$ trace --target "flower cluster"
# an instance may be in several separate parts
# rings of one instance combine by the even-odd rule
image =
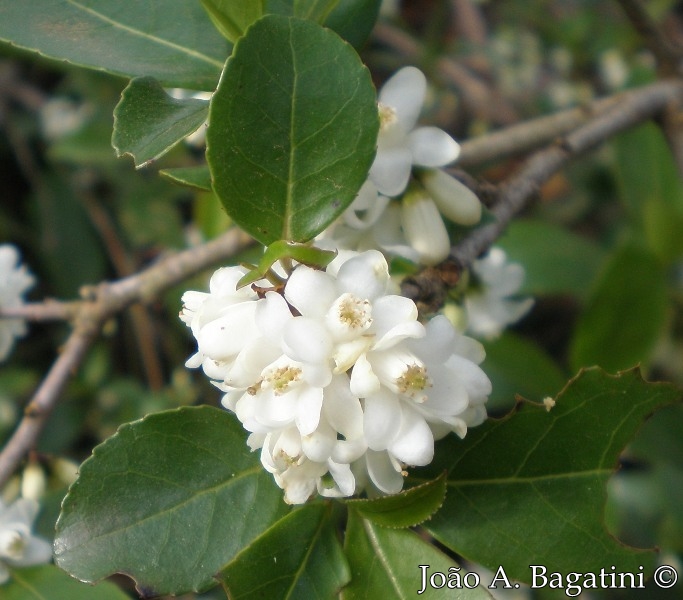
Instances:
[[[523,283],[525,275],[524,268],[519,263],[508,263],[505,251],[493,246],[486,255],[474,261],[471,270],[474,282],[465,296],[464,305],[467,318],[467,331],[478,338],[491,339],[498,337],[506,327],[518,321],[530,310],[534,302],[532,298],[520,298],[516,296]]]
[[[224,394],[222,405],[234,412],[249,434],[248,443],[252,450],[260,449],[262,465],[273,475],[289,503],[304,503],[316,490],[323,496],[349,496],[364,489],[371,493],[395,493],[401,490],[406,466],[427,465],[433,458],[434,441],[452,431],[463,437],[468,427],[481,423],[486,415],[484,404],[491,389],[490,382],[478,365],[485,357],[480,343],[459,334],[442,315],[423,325],[412,300],[392,294],[387,262],[380,252],[373,250],[362,253],[342,251],[324,271],[298,264],[282,287],[274,288],[266,281],[237,290],[237,283],[247,271],[239,266],[220,269],[211,277],[209,293],[192,291],[184,293],[181,319],[192,329],[199,351],[187,361],[187,367],[200,367]]]
[[[3,244],[0,248],[0,307],[7,308],[16,308],[24,304],[23,296],[32,286],[35,280],[24,265],[19,264],[19,253],[13,245]],[[23,319],[8,318],[0,320],[0,361],[5,360],[11,352],[15,339],[26,334],[26,325]]]
[[[52,555],[52,545],[44,540],[35,536],[31,532],[31,528],[39,509],[39,505],[36,500],[27,498],[19,498],[8,506],[0,500],[0,585],[6,582],[10,576],[10,567],[19,567],[30,566],[50,562]]]
[[[424,74],[416,67],[405,67],[388,80],[379,93],[380,130],[376,157],[370,170],[368,179],[355,200],[339,221],[326,235],[333,238],[340,246],[357,249],[378,248],[389,254],[396,254],[425,265],[437,264],[446,258],[450,250],[450,241],[441,215],[460,225],[474,225],[481,218],[481,203],[472,191],[440,168],[454,162],[459,155],[460,147],[447,133],[436,127],[416,127],[426,92],[427,85]]]

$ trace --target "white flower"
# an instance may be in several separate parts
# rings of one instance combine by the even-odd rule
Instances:
[[[24,304],[23,296],[33,285],[35,280],[26,267],[19,264],[19,253],[15,247],[8,244],[0,245],[0,306],[4,308],[17,308]],[[24,336],[26,332],[26,325],[24,319],[2,318],[0,322],[0,361],[5,360],[10,353],[16,338]]]
[[[30,566],[50,562],[52,555],[52,546],[46,541],[33,535],[30,531],[40,506],[35,500],[24,498],[16,499],[11,505],[6,505],[0,500],[0,584],[5,583],[10,577],[9,567],[19,567]]]
[[[221,403],[234,413],[250,434],[248,444],[252,450],[261,449],[261,462],[285,493],[286,502],[303,503],[316,492],[324,496],[349,496],[365,487],[392,494],[401,489],[405,466],[429,464],[434,454],[434,440],[452,430],[461,436],[486,415],[483,406],[491,386],[477,365],[484,357],[479,343],[457,334],[445,318],[433,320],[426,327],[417,320],[418,311],[412,300],[392,294],[387,262],[380,252],[373,250],[362,253],[340,252],[325,271],[302,265],[296,266],[283,287],[268,289],[267,281],[259,283],[259,294],[249,289],[234,289],[245,271],[237,266],[217,271],[211,279],[210,293],[186,292],[181,316],[198,340],[198,351],[186,365],[200,367],[225,394]]]
[[[404,67],[391,77],[383,86],[378,96],[380,115],[380,129],[377,153],[369,174],[370,179],[375,185],[380,194],[391,197],[398,196],[405,190],[410,177],[412,166],[433,167],[445,166],[457,159],[461,147],[444,131],[435,127],[415,127],[421,111],[426,91],[426,79],[422,72],[414,67]]]
[[[438,168],[456,160],[461,148],[445,131],[435,127],[415,127],[426,92],[426,79],[416,67],[404,67],[387,81],[379,94],[380,128],[377,153],[369,174],[369,178],[345,213],[322,237],[332,238],[340,247],[359,250],[378,248],[390,255],[398,255],[425,265],[433,265],[447,258],[450,248],[450,239],[439,212],[455,223],[467,226],[477,223],[481,216],[481,204],[472,191],[448,174]],[[412,167],[417,167],[415,174],[419,181],[411,181]],[[401,196],[399,201],[390,200]]]
[[[483,258],[475,260],[472,266],[472,272],[476,280],[476,286],[466,294],[464,303],[467,316],[467,330],[474,335],[488,339],[492,339],[500,335],[504,328],[522,318],[532,307],[534,299],[528,298],[519,299],[513,298],[521,286],[525,276],[523,267],[517,263],[508,263],[506,253],[501,249],[493,246]]]

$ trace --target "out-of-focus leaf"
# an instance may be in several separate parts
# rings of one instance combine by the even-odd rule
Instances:
[[[234,221],[266,246],[279,239],[302,242],[310,240],[334,220],[352,201],[365,179],[374,156],[378,124],[375,93],[368,72],[353,49],[335,34],[309,21],[266,14],[238,42],[212,99],[207,136],[207,159],[211,170],[214,190]]]
[[[45,600],[50,599],[91,600],[95,598],[99,600],[130,600],[129,596],[112,583],[103,582],[95,586],[85,584],[75,580],[54,565],[42,565],[39,566],[13,570],[10,582],[0,587],[0,593],[3,600]]]
[[[611,482],[610,495],[616,515],[615,530],[627,540],[642,544],[656,545],[664,551],[683,552],[683,542],[683,462],[683,405],[679,404],[658,412],[647,422],[624,454],[626,465]]]
[[[510,261],[518,262],[524,266],[526,277],[519,293],[535,295],[558,294],[573,294],[582,297],[590,287],[604,258],[604,252],[594,243],[565,229],[549,223],[530,219],[513,221],[506,232],[496,243],[505,250]]]
[[[55,550],[57,565],[83,581],[94,582],[114,573],[125,573],[136,581],[138,589],[146,595],[173,594],[206,588],[214,582],[213,576],[238,553],[286,513],[281,492],[244,443],[244,432],[233,416],[225,411],[205,406],[179,409],[156,414],[121,427],[118,433],[94,449],[92,457],[82,464],[79,477],[65,498],[57,527]]]
[[[566,382],[566,376],[554,361],[536,344],[508,331],[497,340],[484,342],[486,357],[482,367],[492,382],[493,390],[487,405],[488,411],[512,408],[517,395],[538,401],[547,396],[553,396],[563,388]]]
[[[205,191],[211,191],[211,179],[210,172],[207,165],[192,167],[183,167],[164,169],[159,171],[160,175],[178,184],[194,188]]]
[[[425,469],[427,478],[445,468],[449,471],[447,495],[443,508],[425,526],[438,540],[464,557],[494,570],[503,564],[508,577],[529,583],[531,576],[529,565],[544,565],[549,572],[598,572],[607,565],[614,565],[617,572],[638,572],[642,564],[646,574],[655,565],[654,551],[630,549],[608,534],[604,521],[607,481],[616,470],[619,455],[649,414],[658,408],[679,401],[682,393],[671,384],[646,383],[636,369],[613,377],[598,368],[580,372],[556,398],[556,405],[548,411],[544,406],[525,402],[504,419],[490,421],[469,431],[464,441],[451,436],[439,443],[434,463]],[[487,536],[481,532],[490,525],[492,529]]]
[[[622,200],[634,219],[640,218],[644,202],[653,197],[660,198],[673,208],[683,212],[683,188],[670,152],[660,129],[652,123],[647,123],[623,133],[614,139],[618,178]]]
[[[182,0],[166,0],[162,2],[132,2],[125,0],[32,0],[29,2],[5,2],[0,5],[0,40],[57,59],[127,77],[152,76],[166,86],[213,90],[228,53],[228,43],[218,34],[198,2]]]
[[[112,145],[119,157],[127,154],[133,157],[136,168],[141,168],[162,156],[186,136],[194,132],[206,121],[209,105],[207,101],[192,98],[180,100],[170,97],[156,80],[150,77],[134,78],[124,90],[114,113],[114,126],[112,138]]]
[[[306,19],[322,23],[333,8],[338,4],[339,0],[266,0],[267,13],[298,17],[302,19]]]
[[[434,480],[411,488],[394,495],[371,499],[353,499],[346,502],[350,509],[355,511],[362,517],[376,524],[387,527],[400,528],[414,526],[430,518],[442,505],[446,491],[446,474],[444,473]]]
[[[339,0],[338,4],[325,20],[325,25],[335,31],[343,38],[357,48],[361,47],[369,36],[377,20],[382,0]]]
[[[611,372],[631,367],[639,363],[647,363],[654,345],[665,323],[668,302],[666,275],[660,263],[651,253],[636,246],[626,246],[616,251],[611,258],[590,296],[577,324],[570,350],[572,368],[577,370],[582,367],[597,365]]]
[[[242,36],[248,27],[251,24],[263,15],[265,0],[201,0],[201,3],[220,32],[229,40],[234,43],[238,38]]]
[[[339,541],[335,522],[332,518],[332,506],[318,503],[306,505],[283,518],[235,557],[217,577],[221,582],[231,598],[245,600],[266,598],[270,600],[289,599],[332,599],[350,579],[349,568]]]
[[[416,598],[422,587],[423,571],[418,565],[428,565],[427,578],[434,572],[449,573],[449,569],[456,569],[462,579],[466,572],[444,554],[423,540],[414,532],[409,530],[384,528],[363,518],[351,509],[349,516],[344,547],[351,569],[351,582],[341,593],[341,600],[373,600],[379,598]],[[491,596],[483,587],[452,589],[444,586],[440,589],[432,588],[428,585],[423,597],[431,599],[490,600]]]

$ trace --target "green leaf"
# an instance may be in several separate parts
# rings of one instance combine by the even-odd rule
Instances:
[[[612,377],[598,368],[580,372],[556,398],[556,405],[548,411],[544,406],[524,401],[505,419],[491,421],[470,430],[464,440],[456,440],[452,436],[440,442],[434,463],[426,470],[426,477],[445,468],[449,471],[448,490],[444,506],[425,526],[438,540],[464,557],[494,570],[503,565],[509,577],[529,583],[532,574],[528,565],[543,565],[551,572],[598,572],[602,567],[615,565],[616,572],[637,572],[642,564],[647,572],[654,565],[655,555],[653,551],[632,549],[620,543],[607,532],[604,521],[607,481],[616,470],[619,455],[649,414],[659,407],[679,401],[682,393],[670,384],[646,383],[636,369]]]
[[[642,232],[653,250],[666,259],[675,259],[680,255],[681,239],[679,227],[683,219],[683,186],[670,150],[659,127],[652,123],[648,123],[619,135],[614,141],[617,164],[617,180],[620,192],[620,197],[630,216],[635,229]]]
[[[598,365],[611,372],[631,367],[639,363],[647,363],[653,348],[665,325],[668,303],[666,274],[658,260],[649,252],[634,246],[624,246],[612,256],[579,318],[570,351],[572,368],[577,369],[583,366]]]
[[[505,250],[510,261],[522,263],[527,274],[519,294],[543,295],[554,294],[574,294],[582,298],[592,284],[604,259],[604,252],[594,243],[589,240],[555,225],[545,222],[529,219],[513,221],[504,235],[495,243]]]
[[[567,377],[554,361],[535,343],[506,330],[498,340],[484,342],[486,357],[482,367],[492,382],[493,390],[487,405],[489,413],[503,408],[509,410],[514,404],[517,395],[530,399],[540,401],[547,396],[553,396],[564,387]],[[533,377],[528,376],[533,372]]]
[[[267,598],[271,600],[286,599],[332,599],[350,579],[349,569],[337,536],[336,523],[331,517],[332,505],[318,503],[307,505],[294,511],[282,519],[234,558],[218,577],[230,598],[243,600]]]
[[[382,0],[339,0],[337,6],[329,15],[325,22],[325,26],[333,30],[350,43],[357,48],[361,47],[369,36],[377,20]]]
[[[172,168],[160,170],[159,174],[164,177],[177,184],[205,191],[211,191],[211,175],[208,166],[202,165],[201,166]]]
[[[244,431],[229,412],[209,407],[190,407],[159,413],[121,427],[116,434],[97,447],[81,468],[79,477],[66,496],[57,525],[55,553],[57,565],[81,580],[94,582],[114,573],[127,574],[135,580],[138,589],[146,595],[176,594],[206,588],[215,582],[212,576],[286,512],[281,492],[263,469],[257,456],[249,451],[244,442]]]
[[[415,598],[422,587],[423,570],[418,565],[430,565],[429,575],[436,571],[446,574],[452,569],[458,569],[460,576],[464,578],[466,572],[460,569],[456,563],[410,530],[384,528],[360,517],[353,509],[349,515],[344,547],[351,569],[351,583],[341,591],[341,600],[374,600],[380,597],[387,600]],[[427,587],[423,597],[431,599],[443,599],[482,600],[492,598],[482,586],[471,589],[449,589],[445,587],[438,589]]]
[[[374,156],[378,126],[375,92],[368,72],[353,49],[332,32],[308,21],[268,14],[253,25],[235,47],[211,103],[207,141],[207,157],[216,193],[234,221],[266,246],[279,239],[303,242],[310,240],[332,222],[352,201],[365,180]]]
[[[430,518],[440,508],[443,503],[446,492],[446,472],[432,481],[411,488],[394,495],[371,499],[356,499],[345,501],[349,508],[355,511],[362,517],[385,527],[403,528],[417,525]]]
[[[113,584],[108,582],[103,582],[94,587],[75,580],[53,565],[41,565],[41,566],[12,570],[11,581],[0,587],[3,600],[38,600],[59,599],[80,600],[91,600],[95,597],[99,600],[130,600],[130,597]]]
[[[337,255],[337,251],[324,250],[308,245],[280,240],[269,245],[256,266],[237,282],[236,288],[239,289],[264,278],[268,278],[273,264],[284,259],[294,260],[302,264],[323,269],[329,265]],[[275,273],[276,278],[280,279]]]
[[[202,5],[219,31],[230,41],[234,42],[241,37],[249,26],[263,15],[265,0],[201,0]]]
[[[136,168],[141,168],[162,156],[186,136],[194,132],[207,120],[209,102],[191,98],[182,100],[171,98],[157,81],[149,76],[132,80],[122,93],[121,99],[114,111],[114,124],[112,144],[119,158],[127,154],[134,158]]]
[[[211,24],[198,2],[183,0],[166,0],[162,3],[132,2],[127,0],[32,0],[29,2],[3,2],[0,8],[0,40],[57,59],[127,77],[152,76],[166,86],[213,90],[224,62],[229,53],[228,45]]]

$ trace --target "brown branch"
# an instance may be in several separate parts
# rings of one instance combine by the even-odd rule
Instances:
[[[18,427],[0,454],[0,488],[5,483],[25,456],[34,446],[70,377],[76,372],[90,346],[106,321],[135,302],[149,302],[162,292],[220,261],[227,259],[251,242],[249,237],[234,227],[219,238],[201,246],[168,256],[140,273],[114,282],[104,282],[93,288],[93,300],[79,302],[79,309],[75,315],[73,329],[58,357],[32,398]]]
[[[69,321],[74,319],[78,313],[82,305],[81,301],[64,302],[52,299],[48,299],[42,302],[30,303],[15,307],[0,307],[0,319],[7,318],[19,318],[24,320],[37,322],[54,321]]]
[[[537,196],[542,185],[559,170],[572,160],[588,152],[615,135],[633,126],[653,118],[662,113],[670,103],[683,100],[683,82],[676,80],[655,83],[640,89],[623,94],[618,103],[614,103],[602,112],[593,116],[589,121],[550,146],[537,152],[528,159],[518,174],[499,187],[498,200],[490,210],[497,219],[494,223],[478,228],[454,247],[449,258],[441,265],[405,280],[402,286],[403,293],[431,311],[437,310],[441,306],[433,304],[436,299],[445,298],[445,294],[438,291],[439,286],[443,289],[448,286],[448,281],[458,281],[453,275],[454,264],[459,271],[469,266],[475,258],[490,248],[506,228],[514,216],[518,214]],[[424,273],[432,273],[426,282]]]

